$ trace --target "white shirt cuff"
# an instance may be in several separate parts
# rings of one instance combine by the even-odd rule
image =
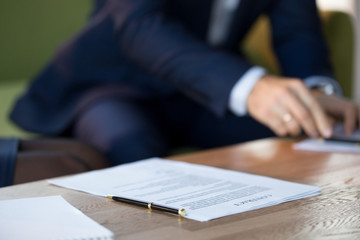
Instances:
[[[237,82],[232,89],[230,94],[229,105],[229,109],[237,116],[243,116],[247,114],[247,99],[250,93],[258,81],[262,77],[267,73],[265,69],[261,67],[257,66],[254,66],[247,71]]]
[[[343,96],[343,92],[341,87],[337,81],[329,77],[321,76],[311,76],[304,79],[304,81],[305,85],[309,88],[318,87],[318,86],[330,84],[334,89],[336,95],[337,94],[339,96]]]

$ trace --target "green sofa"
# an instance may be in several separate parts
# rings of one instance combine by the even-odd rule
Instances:
[[[0,113],[0,137],[9,136],[19,136],[25,138],[32,137],[30,133],[23,131],[11,123],[8,118],[9,112],[16,98],[23,92],[31,78],[36,75],[51,57],[59,45],[83,26],[91,10],[91,0],[66,0],[56,1],[34,0],[30,1],[22,0],[15,1],[11,0],[0,0]],[[321,13],[324,20],[324,29],[329,45],[332,50],[332,58],[335,68],[335,73],[345,91],[345,96],[351,97],[351,92],[353,48],[353,33],[351,20],[348,14],[338,12]],[[279,72],[276,60],[270,48],[268,22],[264,16],[258,22],[242,47],[252,61],[266,67],[272,72],[277,73]]]

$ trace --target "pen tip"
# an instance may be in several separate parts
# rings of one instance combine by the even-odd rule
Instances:
[[[112,199],[112,196],[110,195],[108,195],[107,198]]]

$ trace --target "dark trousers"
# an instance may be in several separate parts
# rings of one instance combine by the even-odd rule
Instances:
[[[189,146],[203,148],[210,148],[228,145],[261,138],[275,136],[269,129],[260,124],[250,117],[237,117],[229,113],[222,118],[217,117],[206,109],[180,95],[159,99],[144,98],[140,99],[129,99],[114,94],[109,96],[104,96],[92,101],[78,113],[72,128],[72,133],[74,137],[93,146],[105,154],[112,165],[119,164],[156,156],[161,157],[169,155],[171,149],[181,146]]]

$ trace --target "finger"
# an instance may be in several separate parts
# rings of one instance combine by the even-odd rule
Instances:
[[[346,135],[351,135],[353,132],[355,128],[356,122],[357,111],[357,107],[352,105],[350,105],[344,109],[344,127]]]
[[[287,130],[285,127],[283,122],[280,117],[279,118],[277,112],[278,110],[275,104],[271,109],[267,109],[269,110],[267,113],[267,117],[263,119],[263,123],[271,129],[276,135],[281,136],[286,136],[287,134]]]
[[[288,133],[292,136],[298,136],[301,132],[301,127],[296,120],[289,111],[286,107],[281,105],[276,105],[273,110],[274,114],[279,118],[285,128],[286,128],[287,132]]]
[[[320,133],[322,136],[327,138],[331,136],[332,132],[331,126],[324,111],[320,106],[318,103],[308,90],[303,83],[298,83],[297,81],[292,84],[292,88],[293,92],[297,95],[300,100],[307,109],[307,112],[310,113],[307,117],[312,118],[312,119],[315,123],[316,128]]]
[[[336,124],[337,121],[332,117],[328,117],[328,120],[331,127],[333,129],[335,124]]]
[[[316,124],[307,107],[291,92],[288,92],[284,94],[284,101],[282,101],[282,106],[283,104],[285,109],[286,108],[296,121],[298,123],[308,136],[313,137],[317,137],[318,135]]]
[[[287,129],[291,136],[295,137],[300,135],[301,131],[301,127],[300,126],[294,118],[291,119],[291,120],[285,123],[285,125]]]
[[[280,119],[276,117],[273,117],[271,121],[268,122],[267,126],[269,126],[272,131],[278,136],[286,136],[287,134],[287,130],[282,121],[278,120]]]

